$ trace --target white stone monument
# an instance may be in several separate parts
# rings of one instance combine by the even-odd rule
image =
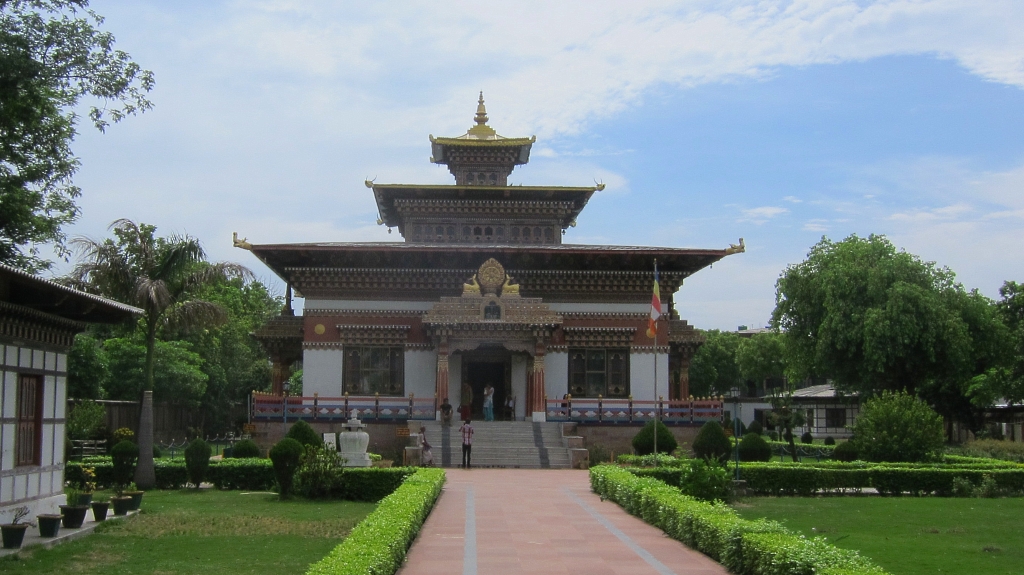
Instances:
[[[338,443],[339,455],[343,460],[343,467],[371,467],[371,460],[366,452],[370,436],[362,429],[366,427],[357,417],[357,412],[353,410],[352,416],[344,426],[345,431],[338,433]]]

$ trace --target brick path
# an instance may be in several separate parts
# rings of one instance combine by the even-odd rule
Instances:
[[[445,489],[409,553],[406,566],[399,571],[399,575],[575,574],[596,575],[728,575],[724,568],[705,556],[667,537],[659,530],[628,514],[613,502],[604,502],[590,491],[587,471],[573,470],[448,469]]]

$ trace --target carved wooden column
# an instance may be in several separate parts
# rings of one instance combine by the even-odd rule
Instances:
[[[435,406],[437,413],[437,418],[440,419],[439,404],[449,397],[449,347],[446,338],[442,338],[437,347],[438,351],[437,362],[437,371],[435,393],[436,393]]]
[[[529,405],[532,418],[534,422],[542,422],[546,420],[545,387],[544,360],[546,350],[543,344],[538,344],[534,357],[532,370],[529,379]]]
[[[272,388],[272,393],[279,396],[284,394],[284,383],[290,378],[290,362],[286,362],[282,357],[276,355],[272,357],[272,370],[271,374]]]

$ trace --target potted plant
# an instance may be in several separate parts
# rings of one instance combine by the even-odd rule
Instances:
[[[95,501],[91,503],[92,512],[93,510],[94,521],[100,522],[105,520],[111,503],[103,501]]]
[[[65,490],[67,500],[70,504],[60,506],[63,527],[68,528],[80,528],[84,522],[89,509],[89,505],[78,505],[81,493],[79,489],[69,484]]]
[[[37,516],[37,520],[39,529],[40,537],[49,538],[56,537],[59,531],[62,519],[62,515],[56,514],[42,514]]]
[[[131,506],[132,496],[125,496],[125,488],[131,483],[139,453],[138,446],[126,439],[114,446],[111,452],[113,467],[113,481],[116,495],[110,499],[115,515],[126,515]]]
[[[21,547],[26,531],[29,526],[29,523],[22,523],[21,520],[29,514],[29,510],[27,506],[22,506],[13,510],[14,513],[13,520],[10,524],[4,524],[0,525],[0,532],[2,532],[2,538],[3,548],[8,549],[16,549]]]
[[[129,509],[133,511],[140,508],[144,492],[138,489],[135,483],[130,482],[123,495],[131,497],[132,501]]]
[[[88,506],[92,503],[93,493],[96,489],[95,474],[95,467],[82,467],[82,478],[80,484],[80,489],[78,499],[74,504]]]

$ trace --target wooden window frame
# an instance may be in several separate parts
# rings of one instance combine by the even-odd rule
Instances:
[[[345,345],[343,349],[344,356],[343,371],[343,391],[353,395],[373,395],[378,392],[381,396],[404,397],[404,346]],[[364,359],[376,350],[386,350],[388,354],[388,365],[386,369],[372,367],[364,364]],[[387,383],[383,390],[380,386],[366,385],[365,377],[369,372],[386,373]],[[352,361],[359,361],[358,366]]]
[[[15,467],[40,466],[42,462],[43,411],[44,395],[44,379],[38,375],[19,374],[17,385],[15,441]]]
[[[630,394],[629,348],[590,348],[584,347],[570,349],[568,355],[568,367],[569,377],[568,388],[572,397],[595,398],[600,394],[603,398],[627,398]],[[604,371],[590,369],[587,353],[604,353]],[[590,375],[596,376],[603,375],[603,384],[596,386],[602,389],[597,393],[591,393],[590,387],[596,387],[587,383]],[[621,377],[619,393],[609,393],[615,375]],[[621,354],[620,371],[613,370],[612,354]],[[583,354],[583,367],[582,372],[574,361],[575,354]]]

